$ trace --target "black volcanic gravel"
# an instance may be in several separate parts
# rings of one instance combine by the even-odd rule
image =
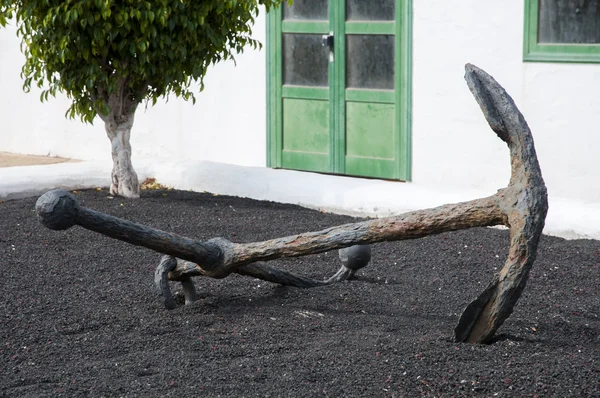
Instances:
[[[374,244],[372,261],[354,280],[323,288],[303,289],[283,287],[236,275],[220,280],[195,278],[200,301],[168,312],[153,291],[153,271],[161,255],[76,227],[62,233],[45,229],[37,222],[34,211],[35,198],[0,203],[1,324],[0,329],[0,397],[440,397],[463,396],[500,397],[600,397],[600,241],[566,240],[544,236],[527,287],[512,316],[504,324],[492,345],[455,344],[452,332],[464,307],[480,293],[505,260],[508,249],[508,231],[495,229],[472,229],[409,241]],[[139,223],[202,240],[220,236],[236,242],[250,242],[324,228],[357,220],[289,205],[174,190],[143,191],[142,200],[111,199],[106,191],[78,191],[77,195],[82,205]],[[318,278],[328,277],[338,269],[337,251],[270,263]]]

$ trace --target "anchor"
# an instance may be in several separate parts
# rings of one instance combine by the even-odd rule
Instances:
[[[493,278],[484,291],[466,307],[454,331],[456,341],[476,343],[489,343],[497,330],[512,312],[526,284],[530,270],[534,262],[548,207],[547,192],[538,161],[531,132],[524,118],[509,95],[489,74],[473,65],[467,63],[465,78],[490,127],[509,147],[512,173],[508,186],[489,197],[377,219],[342,225],[319,231],[251,243],[234,243],[222,238],[214,238],[203,242],[127,221],[80,206],[74,195],[62,190],[50,191],[41,196],[36,203],[37,215],[42,224],[51,229],[64,230],[76,225],[128,243],[145,247],[164,254],[155,272],[155,284],[168,309],[176,308],[168,281],[180,281],[187,305],[196,300],[196,294],[191,277],[224,278],[234,273],[284,285],[306,288],[330,285],[348,279],[358,270],[366,266],[371,258],[371,243],[421,238],[428,235],[475,227],[503,225],[510,229],[510,249],[505,265]],[[264,264],[269,260],[320,253],[337,249],[343,266],[333,276],[325,280],[317,280]]]

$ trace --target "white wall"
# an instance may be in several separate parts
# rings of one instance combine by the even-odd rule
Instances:
[[[600,168],[596,165],[600,136],[596,131],[600,114],[600,64],[522,63],[523,30],[523,4],[521,0],[498,1],[466,0],[413,0],[413,108],[412,151],[413,185],[426,189],[462,193],[468,200],[473,194],[492,193],[506,185],[510,174],[508,150],[489,128],[463,79],[465,63],[470,62],[492,74],[509,91],[532,128],[543,173],[551,197],[600,204],[600,191],[597,187]],[[211,68],[206,78],[206,90],[199,95],[195,106],[177,99],[138,112],[132,138],[135,160],[160,156],[179,161],[214,161],[239,165],[264,167],[266,155],[266,61],[264,51],[249,50],[237,58],[239,64],[225,63]],[[0,120],[0,151],[57,155],[89,160],[110,159],[109,145],[100,123],[93,127],[63,118],[68,102],[63,97],[40,105],[37,93],[22,94],[19,71],[22,60],[14,31],[0,29]],[[255,38],[265,42],[265,16],[261,14],[254,29]]]
[[[522,22],[523,18],[522,1],[497,2],[476,0],[447,0],[421,1],[415,0],[413,7],[413,182],[427,185],[455,188],[465,187],[492,191],[507,185],[510,174],[508,149],[505,144],[491,131],[464,80],[464,65],[468,62],[478,66],[494,76],[513,97],[518,105],[522,105],[520,99],[521,86]]]
[[[600,64],[522,63],[524,6],[523,1],[439,0],[413,0],[413,182],[421,184],[456,188],[467,187],[492,191],[506,184],[510,175],[508,153],[505,146],[489,128],[462,78],[465,63],[470,62],[484,69],[506,88],[522,111],[532,130],[542,171],[551,196],[577,199],[587,201],[600,201],[598,155],[600,151],[600,134],[596,133],[600,115],[600,96],[597,91],[600,80]]]
[[[600,136],[599,132],[600,118],[600,64],[550,64],[530,63],[523,66],[523,86],[522,97],[525,115],[533,132],[544,178],[548,187],[550,195],[568,198],[578,198],[588,201],[600,202]]]
[[[15,36],[15,30],[12,26],[0,30],[0,151],[8,151],[18,153],[72,157],[84,159],[97,159],[103,155],[110,159],[110,145],[99,125],[93,128],[74,121],[67,121],[64,115],[69,106],[67,99],[63,97],[51,100],[43,105],[39,100],[40,90],[34,89],[31,93],[27,94],[22,91],[22,81],[20,77],[20,72],[24,59],[19,49],[19,42]]]

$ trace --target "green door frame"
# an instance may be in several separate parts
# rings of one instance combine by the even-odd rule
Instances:
[[[282,8],[272,9],[267,18],[267,160],[267,167],[282,168],[282,136],[283,122],[282,118],[283,96],[288,97],[296,91],[301,93],[304,88],[298,87],[291,89],[282,86],[282,26],[286,32],[301,33],[326,34],[334,31],[334,62],[329,64],[329,74],[330,84],[329,95],[318,99],[329,99],[333,113],[330,128],[345,132],[345,108],[347,100],[367,102],[371,101],[395,104],[396,110],[394,123],[398,131],[398,141],[394,147],[395,161],[392,179],[407,181],[411,181],[411,138],[412,30],[412,0],[396,0],[395,22],[375,24],[345,21],[345,0],[329,0],[337,6],[330,8],[330,21],[305,23],[301,21],[282,21]],[[395,43],[395,80],[393,92],[378,93],[365,90],[346,90],[345,85],[345,44],[345,34],[370,34],[394,34],[396,38]],[[344,153],[346,147],[345,134],[330,134],[330,148],[331,153],[328,173],[345,174],[346,161]],[[312,95],[318,92],[313,89],[307,89]]]

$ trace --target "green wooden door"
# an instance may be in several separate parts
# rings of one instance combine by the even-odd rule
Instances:
[[[271,167],[401,180],[410,180],[410,159],[409,108],[410,0],[294,0],[292,5],[286,4],[270,13],[268,27],[269,163]]]

